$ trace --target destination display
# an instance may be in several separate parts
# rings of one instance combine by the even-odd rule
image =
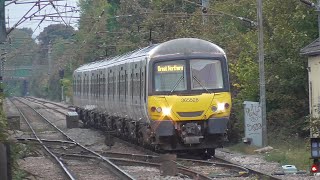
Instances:
[[[184,66],[182,65],[158,65],[157,68],[157,72],[161,73],[165,72],[163,73],[168,72],[180,72],[184,70]]]

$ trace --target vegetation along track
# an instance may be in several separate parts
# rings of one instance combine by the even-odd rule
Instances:
[[[84,175],[82,171],[87,168],[79,168],[78,164],[83,164],[84,167],[90,167],[99,165],[99,167],[93,169],[99,169],[100,165],[106,166],[110,173],[103,172],[105,173],[103,175],[99,174],[100,177],[104,175],[104,178],[109,179],[135,179],[129,174],[121,169],[107,158],[95,152],[90,150],[72,139],[35,109],[23,101],[19,99],[15,98],[13,102],[19,111],[22,117],[28,125],[31,130],[33,135],[35,139],[55,160],[59,165],[69,179],[86,179],[80,176]],[[58,138],[59,140],[50,139],[48,140],[42,140],[45,136],[39,132],[39,127],[36,131],[34,126],[39,126],[41,119],[44,124],[50,124],[50,126],[61,134]],[[61,156],[63,154],[69,154],[70,152],[74,153],[87,152],[93,155],[94,159],[99,160],[100,164],[96,163],[91,163],[87,161],[81,161],[72,159],[68,161]],[[44,125],[43,128],[48,129],[48,126]],[[61,137],[65,138],[63,141]],[[77,173],[78,177],[74,174]],[[71,166],[76,165],[77,166]]]
[[[229,161],[220,157],[215,157],[209,161],[203,161],[199,160],[182,158],[178,158],[176,162],[178,166],[180,173],[182,173],[183,169],[190,169],[196,173],[191,177],[198,176],[197,173],[200,174],[204,174],[209,177],[215,178],[224,177],[231,177],[252,176],[260,178],[269,179],[279,179],[279,178],[272,176],[268,174],[251,169]],[[157,153],[150,152],[150,150],[144,148],[120,139],[117,140],[120,141],[124,144],[131,146],[133,146],[141,151],[146,152],[153,155],[124,154],[120,153],[100,152],[103,156],[110,157],[111,162],[112,161],[118,162],[123,161],[122,164],[124,163],[123,159],[129,159],[134,163],[142,165],[146,165],[150,162],[155,164],[149,164],[149,166],[155,166],[153,167],[159,166],[159,157]],[[68,108],[67,106],[45,100],[29,97],[29,99],[35,102],[46,104],[51,104],[60,108],[67,110]],[[65,110],[56,110],[59,108],[54,108],[57,112],[61,113]],[[75,157],[79,155],[73,154],[69,154],[65,156],[71,156]],[[183,174],[188,174],[187,172]]]

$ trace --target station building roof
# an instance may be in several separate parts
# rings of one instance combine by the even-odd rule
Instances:
[[[300,54],[302,55],[313,56],[320,55],[320,43],[319,38],[317,39],[310,44],[305,47],[301,49]]]

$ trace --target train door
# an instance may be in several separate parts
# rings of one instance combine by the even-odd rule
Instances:
[[[89,76],[90,74],[89,79],[89,95],[88,97],[89,101],[89,105],[92,105],[93,103],[93,99],[94,101],[93,97],[94,91],[93,92],[94,86],[94,74],[93,72],[89,72]]]
[[[125,111],[125,115],[128,119],[129,112],[127,111],[131,108],[128,108],[128,100],[129,96],[128,91],[129,86],[128,85],[128,81],[129,77],[128,79],[129,69],[129,65],[130,64],[126,63],[124,65],[124,107],[123,105],[124,109],[123,110]]]
[[[135,117],[134,112],[132,108],[133,104],[133,89],[134,85],[133,80],[134,72],[133,67],[134,69],[133,63],[131,60],[128,64],[127,62],[127,95],[128,93],[126,100],[127,111],[130,119],[135,119]]]
[[[119,97],[118,101],[119,107],[118,112],[119,110],[119,115],[122,117],[124,117],[126,113],[125,110],[125,94],[126,96],[125,88],[126,84],[125,86],[125,74],[126,70],[125,69],[124,64],[122,64],[119,66],[120,68],[118,75],[119,80],[118,82],[119,88],[118,86]]]
[[[107,70],[108,74],[107,89],[108,94],[107,95],[107,102],[106,100],[107,105],[105,105],[109,108],[107,110],[109,115],[113,115],[114,114],[110,112],[115,112],[114,109],[114,98],[115,98],[114,94],[115,90],[114,81],[114,73],[112,69],[113,68],[108,68]]]
[[[83,83],[83,95],[81,99],[81,105],[84,106],[87,104],[88,100],[88,89],[89,91],[88,84],[89,86],[88,82],[89,78],[89,74],[86,72],[84,73],[83,74],[83,78],[84,76]]]
[[[119,106],[120,102],[120,70],[119,66],[116,66],[113,68],[114,74],[113,73],[114,78],[114,88],[115,92],[114,93],[114,104],[113,111],[114,109],[115,116],[121,116],[120,111],[120,104]]]
[[[78,105],[79,105],[80,101],[79,103],[81,97],[80,90],[81,81],[80,80],[80,73],[75,73],[73,78],[73,82],[75,83],[73,87],[73,104]]]
[[[137,121],[140,117],[139,109],[140,103],[140,62],[138,61],[134,61],[133,74],[133,103],[132,110],[134,111],[135,119],[137,119]]]
[[[96,73],[98,74],[97,77],[97,99],[99,112],[102,112],[103,108],[103,97],[102,92],[103,82],[102,78],[103,79],[102,71],[101,69]]]
[[[101,70],[101,74],[102,72],[101,77],[101,98],[100,98],[102,102],[101,103],[101,104],[103,111],[106,109],[105,102],[106,98],[105,100],[106,94],[106,69],[102,69],[104,70]]]
[[[141,88],[140,97],[140,113],[142,116],[141,118],[145,120],[146,120],[147,116],[145,109],[147,108],[146,105],[146,73],[146,59],[144,59],[141,61],[140,74],[140,90]]]

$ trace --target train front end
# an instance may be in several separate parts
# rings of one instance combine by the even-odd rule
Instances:
[[[224,51],[216,45],[207,41],[190,38],[186,38],[167,42],[155,49],[151,56],[149,64],[148,95],[147,106],[149,118],[151,122],[151,136],[153,139],[153,143],[158,145],[160,149],[177,151],[182,150],[204,150],[214,152],[215,148],[221,146],[226,139],[227,124],[229,120],[231,105],[231,97],[230,92],[227,61]]]

